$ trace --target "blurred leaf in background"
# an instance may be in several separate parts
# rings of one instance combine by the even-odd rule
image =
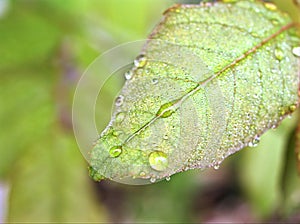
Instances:
[[[86,68],[99,54],[121,43],[146,38],[155,24],[159,22],[163,11],[176,2],[165,0],[115,0],[105,1],[65,0],[0,0],[0,163],[0,182],[7,184],[9,189],[9,200],[5,201],[7,209],[5,221],[40,222],[103,222],[107,221],[132,222],[151,221],[170,222],[247,221],[300,220],[296,215],[300,211],[299,182],[291,154],[293,141],[291,137],[295,122],[294,118],[289,120],[277,130],[267,134],[262,140],[259,149],[246,149],[228,159],[217,171],[211,170],[205,172],[193,171],[176,175],[168,182],[164,181],[148,186],[127,186],[109,182],[95,183],[88,178],[87,164],[80,153],[72,133],[71,118],[72,97],[78,80]],[[114,94],[120,84],[120,80],[114,80],[102,90],[107,99],[102,107],[106,113],[103,117],[103,128],[107,123]],[[293,9],[293,17],[297,18],[299,11]],[[194,1],[180,1],[187,3],[198,3]],[[114,85],[116,90],[110,90]]]

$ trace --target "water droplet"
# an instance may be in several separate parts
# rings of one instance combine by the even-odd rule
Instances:
[[[115,146],[113,147],[109,150],[109,152],[110,156],[114,158],[118,157],[122,152],[122,147],[120,146]]]
[[[143,177],[147,174],[143,171],[141,171],[139,175],[141,176],[139,177]]]
[[[125,117],[125,113],[124,112],[120,112],[117,114],[116,115],[115,121],[119,123],[123,121]]]
[[[115,105],[117,106],[121,106],[123,103],[124,97],[121,95],[117,97],[115,101]]]
[[[279,110],[279,116],[284,116],[286,114],[286,110],[282,107],[280,107]]]
[[[159,171],[162,171],[166,169],[168,165],[168,161],[167,156],[164,152],[160,151],[153,151],[149,156],[149,163],[152,169]]]
[[[214,167],[214,170],[217,170],[221,167],[219,166],[221,165],[218,164],[214,165],[213,169]]]
[[[164,140],[168,140],[168,135],[164,135],[163,138]]]
[[[132,78],[133,74],[132,70],[127,71],[124,75],[126,80],[130,80]]]
[[[248,146],[251,147],[255,147],[259,144],[260,140],[260,138],[261,137],[257,136],[250,142],[249,142]]]
[[[156,178],[155,177],[151,177],[150,180],[151,183],[155,183],[156,182]]]
[[[280,22],[276,19],[272,19],[271,21],[273,25],[278,25],[279,23]]]
[[[268,10],[275,11],[277,8],[278,7],[274,4],[269,2],[265,2],[264,5]]]
[[[157,84],[158,83],[158,79],[157,78],[153,78],[152,81],[153,84]]]
[[[294,112],[297,108],[297,105],[295,104],[293,104],[289,106],[289,108],[290,112]]]
[[[161,106],[156,114],[156,116],[164,118],[166,118],[172,115],[175,111],[173,107],[172,106],[178,101],[176,100],[174,101],[173,101],[166,103]]]
[[[167,176],[166,179],[166,181],[170,181],[171,177],[169,176]]]
[[[277,124],[273,124],[271,127],[273,129],[275,129],[279,126]]]
[[[276,58],[280,61],[284,58],[284,53],[280,48],[276,48],[274,52]]]
[[[295,56],[300,57],[300,46],[298,47],[294,47],[292,50],[292,52]]]
[[[145,66],[147,62],[147,57],[146,59],[145,55],[140,55],[134,60],[134,64],[137,68],[141,68]]]

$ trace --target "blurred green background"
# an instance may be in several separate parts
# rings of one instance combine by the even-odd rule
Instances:
[[[71,118],[72,97],[78,80],[86,68],[99,54],[122,43],[146,38],[156,23],[160,21],[162,12],[175,3],[182,2],[195,3],[199,1],[151,0],[27,0],[0,0],[0,166],[0,222],[147,222],[230,222],[291,221],[300,223],[300,181],[297,175],[294,154],[294,132],[297,121],[296,115],[286,120],[275,130],[271,130],[263,136],[258,147],[243,150],[227,159],[221,166],[219,170],[191,171],[172,176],[171,180],[145,186],[129,186],[107,181],[95,183],[88,177],[87,164],[79,151],[73,134]],[[106,115],[101,122],[104,128],[107,123],[114,94],[108,88],[105,92],[107,99],[104,106]],[[299,11],[289,6],[286,0],[278,1],[285,8],[289,8],[294,18],[299,19]],[[116,80],[113,88],[117,89],[123,80]]]

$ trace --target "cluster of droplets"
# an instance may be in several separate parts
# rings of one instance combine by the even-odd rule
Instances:
[[[142,54],[138,56],[134,61],[134,67],[130,70],[126,72],[125,72],[124,76],[126,80],[131,80],[134,74],[134,73],[137,69],[141,69],[141,68],[145,67],[146,63],[147,65],[148,60],[146,56]],[[152,84],[154,84],[154,85],[158,83],[158,79],[157,78],[153,78],[152,80]]]

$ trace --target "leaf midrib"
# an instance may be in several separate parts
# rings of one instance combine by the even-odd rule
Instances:
[[[256,53],[257,49],[258,50],[266,44],[284,32],[294,27],[298,27],[300,25],[296,23],[290,23],[284,26],[283,26],[276,32],[264,39],[258,44],[247,51],[240,56],[224,67],[218,72],[201,82],[196,85],[198,86],[195,87],[178,99],[178,102],[181,101],[179,106],[175,109],[177,110],[185,100],[186,99],[190,96],[196,93],[206,85],[211,82],[229,69],[231,69],[235,67],[238,63],[244,60],[249,56]],[[157,120],[162,117],[163,113],[158,116],[153,117],[150,121],[146,122],[142,127],[137,130],[126,139],[122,144],[122,146],[126,144],[137,135]]]

